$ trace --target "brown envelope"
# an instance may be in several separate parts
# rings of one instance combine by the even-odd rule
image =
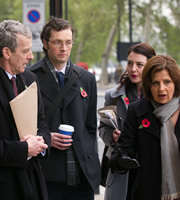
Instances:
[[[28,88],[21,93],[15,98],[11,101],[9,102],[11,107],[11,108],[15,121],[19,135],[20,139],[24,136],[29,134],[34,135],[38,134],[37,133],[37,100],[38,102],[37,95],[37,86],[36,82],[33,82]]]

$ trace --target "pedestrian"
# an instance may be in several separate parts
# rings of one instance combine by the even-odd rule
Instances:
[[[124,122],[128,108],[128,104],[141,99],[143,95],[142,86],[142,73],[147,60],[156,55],[155,51],[149,44],[145,43],[140,43],[130,47],[128,50],[127,66],[125,71],[120,78],[118,83],[115,87],[110,89],[106,91],[105,96],[105,106],[114,105],[118,106],[117,107],[118,130],[109,126],[102,122],[100,122],[99,130],[99,134],[105,144],[105,159],[110,158],[112,152],[116,146],[123,127]],[[116,200],[131,199],[130,192],[132,188],[132,184],[136,175],[136,170],[130,170],[130,172],[125,174],[119,174],[115,172],[113,174],[107,163],[106,166],[102,166],[102,170],[108,168],[107,180],[104,180],[106,189],[105,192],[105,200]],[[127,197],[127,190],[129,191]]]
[[[174,200],[180,199],[180,176],[179,172],[180,162],[180,119],[179,115],[180,111],[180,70],[174,59],[169,56],[157,55],[150,59],[149,59],[144,68],[142,78],[144,97],[140,100],[129,105],[127,115],[121,135],[119,139],[119,144],[113,153],[110,161],[111,169],[118,172],[122,171],[126,172],[129,169],[138,167],[138,171],[132,193],[132,200],[163,200],[167,199]]]
[[[46,157],[48,156],[49,150],[47,149],[50,144],[50,133],[44,119],[43,106],[39,90],[38,93],[38,97],[37,136],[27,135],[21,138],[19,137],[19,133],[11,110],[9,102],[15,98],[15,95],[17,95],[24,91],[29,86],[38,79],[32,72],[25,71],[25,68],[29,61],[33,59],[33,55],[31,51],[32,45],[32,34],[28,27],[17,21],[11,20],[5,20],[0,23],[0,97],[0,119],[1,123],[0,138],[0,199],[3,200],[11,199],[16,200],[48,200],[45,182],[41,168],[39,158]],[[15,91],[13,88],[12,81],[15,77],[14,86]],[[28,113],[24,113],[24,118],[28,117]],[[42,151],[45,155],[41,153]]]
[[[46,118],[52,137],[50,158],[46,161],[42,163],[48,191],[49,199],[52,200],[63,200],[67,199],[72,200],[94,200],[94,192],[100,184],[100,165],[98,155],[96,151],[96,142],[97,120],[96,115],[97,93],[96,83],[94,75],[86,70],[73,64],[69,57],[72,49],[74,36],[74,29],[68,21],[57,17],[52,17],[44,26],[41,33],[41,38],[45,55],[42,59],[33,65],[31,69],[38,77],[45,110]],[[74,132],[72,136],[69,136],[59,133],[58,128],[61,124],[70,125],[74,127]],[[63,76],[61,80],[58,80],[58,72]]]

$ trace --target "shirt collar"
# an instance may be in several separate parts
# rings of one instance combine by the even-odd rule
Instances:
[[[68,65],[65,65],[61,70],[57,70],[55,67],[55,71],[57,72],[63,72],[61,73],[65,74],[66,66]]]
[[[14,75],[11,74],[5,70],[6,73],[10,81],[11,80],[13,76],[14,77],[16,78],[16,74]]]

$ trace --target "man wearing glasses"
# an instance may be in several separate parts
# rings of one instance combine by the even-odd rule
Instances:
[[[48,191],[49,200],[94,200],[94,192],[100,183],[100,165],[97,153],[95,149],[97,123],[96,114],[97,92],[96,83],[94,75],[87,71],[73,64],[69,58],[73,44],[74,30],[68,21],[59,18],[53,17],[44,26],[41,35],[45,57],[32,66],[31,70],[38,76],[42,96],[44,103],[46,119],[51,132],[52,139],[50,157],[48,161],[42,163]],[[60,124],[67,124],[74,127],[74,132],[72,137],[59,133],[58,128]],[[57,104],[53,107],[55,105],[54,100],[59,95],[60,96],[65,95],[60,100],[56,100]]]

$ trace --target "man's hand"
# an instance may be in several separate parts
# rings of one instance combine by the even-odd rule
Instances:
[[[74,140],[72,140],[72,136],[66,135],[65,135],[58,133],[53,132],[52,134],[51,132],[51,147],[57,148],[57,149],[62,150],[66,150],[70,147],[69,146],[73,145],[70,143]]]
[[[43,150],[48,148],[48,145],[44,143],[44,140],[42,136],[38,136],[28,135],[24,137],[19,141],[26,141],[28,144],[28,157],[32,156],[35,157],[40,153],[44,151]]]
[[[130,169],[134,169],[139,167],[140,166],[137,160],[135,159],[133,159],[125,155],[123,155],[120,148],[117,149],[113,152],[111,157],[110,160],[110,167],[113,173],[115,171],[121,173],[125,172]]]

